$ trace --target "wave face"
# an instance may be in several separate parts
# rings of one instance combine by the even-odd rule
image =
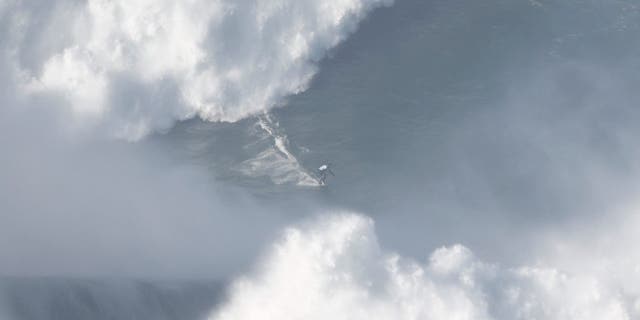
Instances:
[[[29,2],[10,3],[4,15],[14,17],[9,28],[16,30],[11,49],[15,57],[30,56],[30,61],[19,58],[23,88],[29,93],[63,96],[75,116],[85,121],[91,120],[106,128],[109,134],[130,139],[138,139],[152,131],[169,128],[176,120],[198,116],[209,121],[234,121],[269,109],[282,102],[285,97],[305,90],[317,70],[316,63],[332,48],[342,41],[373,8],[392,4],[390,0],[296,1],[216,1],[194,0],[177,2],[148,0],[122,1],[89,0],[85,5],[72,1],[60,1],[44,6]],[[33,35],[23,28],[37,22],[46,25]],[[34,48],[41,49],[37,57],[27,52]]]
[[[232,290],[230,300],[208,319],[214,320],[287,319],[363,319],[389,320],[432,319],[628,319],[640,316],[638,306],[640,296],[626,285],[615,284],[595,274],[571,274],[551,267],[537,266],[506,268],[484,262],[475,257],[469,249],[460,245],[440,248],[433,252],[426,263],[420,263],[382,250],[377,242],[373,221],[367,217],[346,213],[328,216],[309,226],[288,229],[280,242],[276,244],[256,274],[238,280]]]

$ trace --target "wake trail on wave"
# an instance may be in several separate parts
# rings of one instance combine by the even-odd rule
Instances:
[[[298,159],[290,150],[290,145],[288,137],[280,127],[279,124],[272,115],[266,113],[259,116],[255,126],[258,130],[256,133],[260,140],[271,140],[267,148],[260,152],[254,157],[244,161],[235,167],[235,169],[246,176],[254,178],[263,177],[268,177],[274,184],[281,185],[292,185],[310,187],[319,187],[321,185],[315,175],[304,167]]]

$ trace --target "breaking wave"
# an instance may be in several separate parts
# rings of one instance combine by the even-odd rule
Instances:
[[[263,112],[283,102],[284,97],[305,90],[317,69],[317,63],[332,48],[342,41],[373,8],[391,4],[392,0],[343,0],[339,1],[297,0],[263,1],[257,0],[239,1],[225,0],[217,1],[195,0],[177,2],[166,0],[90,0],[85,3],[70,1],[57,1],[44,6],[28,2],[9,2],[1,14],[8,18],[3,25],[12,32],[8,50],[18,66],[21,88],[29,95],[47,94],[62,97],[75,117],[105,127],[110,135],[135,140],[155,130],[167,129],[177,120],[197,116],[209,121],[233,121]],[[33,30],[30,25],[43,26]]]
[[[351,319],[395,319],[630,319],[640,316],[640,293],[624,287],[624,283],[610,281],[608,277],[595,273],[564,271],[554,267],[530,266],[507,268],[481,261],[466,247],[459,245],[441,248],[433,252],[425,264],[384,251],[377,242],[373,220],[364,216],[346,213],[326,216],[309,226],[288,229],[280,242],[275,245],[256,273],[237,280],[230,291],[229,302],[210,316],[210,320],[277,319]]]

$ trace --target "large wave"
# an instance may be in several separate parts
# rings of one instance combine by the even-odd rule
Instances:
[[[69,0],[49,3],[45,5],[26,1],[7,2],[0,13],[5,19],[4,25],[11,35],[6,50],[18,66],[20,82],[26,93],[54,95],[63,98],[75,117],[83,121],[96,123],[106,128],[109,134],[135,140],[152,131],[166,129],[176,120],[196,116],[213,121],[234,121],[266,110],[282,103],[285,96],[303,91],[317,70],[317,62],[332,48],[342,41],[373,8],[391,4],[392,0],[348,0],[332,1],[310,0],[177,1],[161,0],[88,0],[85,4]]]
[[[255,274],[237,280],[230,293],[229,302],[210,316],[211,320],[274,319],[368,319],[630,319],[640,316],[640,293],[631,271],[638,263],[626,264],[620,256],[610,255],[598,256],[599,263],[572,256],[586,265],[608,265],[607,272],[601,273],[583,268],[564,270],[555,266],[539,265],[516,267],[506,267],[481,261],[466,247],[459,245],[441,248],[432,253],[427,263],[421,263],[384,251],[377,242],[373,221],[365,216],[345,213],[326,216],[310,225],[288,229],[283,239],[277,243]],[[625,275],[625,279],[616,279],[616,275]]]

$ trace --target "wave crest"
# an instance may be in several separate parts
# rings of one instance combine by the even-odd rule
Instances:
[[[43,19],[40,7],[19,2],[10,5],[12,13],[21,17],[14,24],[22,26],[21,38],[13,42],[18,57],[33,45],[48,49],[28,66],[22,65],[28,79],[22,86],[29,93],[57,94],[64,97],[74,114],[103,123],[112,135],[136,140],[153,130],[167,129],[176,120],[198,116],[209,121],[235,121],[267,110],[283,102],[284,97],[305,90],[316,71],[318,61],[349,34],[370,10],[383,5],[390,5],[393,0],[356,0],[322,1],[318,0],[240,1],[224,0],[218,1],[192,0],[179,2],[166,0],[89,0],[84,6],[57,0],[49,9],[54,16]],[[175,89],[177,97],[166,104],[164,97],[157,98],[167,87]],[[56,34],[45,30],[55,26]]]

